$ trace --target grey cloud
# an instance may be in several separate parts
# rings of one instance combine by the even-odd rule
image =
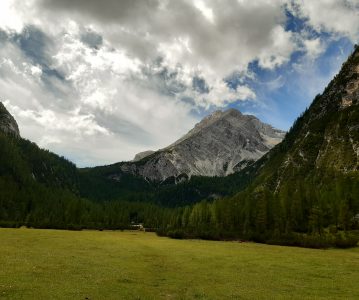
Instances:
[[[141,127],[137,125],[132,122],[123,119],[114,114],[110,114],[102,111],[103,110],[90,110],[86,111],[84,108],[83,113],[89,113],[94,114],[97,123],[101,126],[108,129],[111,132],[117,135],[122,137],[127,143],[131,143],[135,144],[141,141],[141,144],[146,145],[152,145],[153,140],[153,136],[146,129]]]
[[[66,80],[65,75],[59,70],[53,67],[54,62],[52,56],[56,53],[54,41],[41,30],[34,26],[30,25],[25,27],[21,33],[9,35],[8,42],[17,44],[26,57],[30,60],[33,65],[39,65],[42,72],[41,76],[42,82],[46,85],[48,90],[52,92],[55,96],[63,98],[70,94],[72,89],[70,82]]]
[[[106,33],[106,39],[115,47],[123,49],[127,52],[128,56],[137,58],[144,62],[150,62],[158,56],[158,50],[157,52],[158,42],[153,38],[146,38],[145,34],[140,34],[137,32],[126,30],[123,28],[117,28],[113,30],[108,30]]]
[[[218,72],[223,77],[235,68],[245,68],[248,63],[254,59],[264,59],[268,56],[282,56],[284,61],[294,49],[285,45],[281,45],[275,48],[272,47],[274,42],[273,31],[278,26],[282,26],[285,22],[286,17],[281,1],[249,1],[213,0],[204,2],[213,12],[213,23],[204,16],[200,10],[196,8],[193,1],[187,1],[127,0],[123,1],[109,0],[104,3],[96,0],[66,0],[62,1],[52,0],[38,0],[41,12],[44,8],[49,14],[55,14],[61,13],[65,16],[71,16],[81,23],[85,24],[90,21],[104,30],[104,37],[126,50],[131,55],[135,55],[143,61],[147,62],[153,60],[159,55],[159,46],[180,39],[187,39],[192,53],[182,57],[183,63],[194,64],[206,64]]]
[[[8,33],[0,28],[0,42],[4,43],[4,42],[8,41]]]
[[[193,98],[193,97],[186,96],[182,96],[181,98],[180,96],[180,100],[185,103],[186,103],[194,107],[196,106],[196,103],[194,99]]]
[[[33,64],[38,64],[42,66],[48,66],[52,63],[50,62],[51,58],[49,53],[49,49],[52,44],[52,40],[48,37],[40,30],[34,26],[28,25],[30,26],[25,27],[21,33],[15,36],[14,40],[18,43],[20,48],[25,54],[28,57],[35,63]]]
[[[158,59],[151,64],[146,66],[141,70],[145,80],[136,78],[132,78],[133,81],[137,81],[139,84],[144,85],[148,88],[156,90],[162,94],[168,96],[174,96],[180,93],[185,91],[187,87],[178,79],[178,71],[170,71],[167,67],[162,65],[162,58],[156,58]]]
[[[80,38],[83,43],[87,45],[91,48],[98,49],[103,43],[103,39],[101,35],[95,32],[90,29],[88,29],[83,32],[83,34],[82,32]]]
[[[21,69],[22,60],[42,67],[41,81],[30,72],[26,73],[27,78],[22,78],[8,68],[7,73],[0,81],[0,87],[6,87],[6,98],[10,99],[12,104],[17,105],[20,124],[27,128],[24,132],[26,136],[65,154],[70,157],[79,157],[79,153],[88,153],[88,160],[96,163],[132,158],[135,153],[150,148],[160,148],[171,142],[191,128],[197,120],[191,111],[212,105],[225,105],[221,98],[237,101],[236,89],[229,91],[222,79],[238,68],[245,70],[249,62],[267,55],[288,57],[293,49],[284,47],[291,42],[284,36],[284,45],[272,48],[277,41],[271,34],[276,27],[284,28],[285,16],[280,2],[263,0],[255,3],[248,1],[211,0],[202,2],[213,10],[213,24],[191,0],[171,1],[141,0],[34,0],[29,15],[26,19],[30,24],[36,16],[38,27],[30,26],[18,35],[16,44],[21,50],[21,59],[6,53]],[[40,123],[28,117],[28,110],[40,112]],[[61,142],[51,144],[51,137],[57,137]],[[17,0],[20,7],[24,2]]]
[[[156,0],[123,0],[119,1],[115,0],[100,1],[96,0],[64,0],[60,1],[56,0],[38,0],[39,4],[43,7],[51,11],[64,11],[73,14],[86,14],[91,17],[98,18],[101,22],[110,23],[116,23],[120,20],[123,22],[129,22],[137,24],[143,24],[143,20],[152,18],[151,13],[158,8],[160,1]]]
[[[202,94],[204,93],[208,93],[209,92],[209,88],[205,80],[202,78],[195,76],[192,80],[192,86],[194,90]]]

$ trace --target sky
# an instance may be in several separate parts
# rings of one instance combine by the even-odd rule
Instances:
[[[101,165],[132,159],[137,152],[163,148],[181,137],[205,116],[217,110],[235,108],[246,114],[251,114],[279,129],[288,130],[294,121],[310,104],[316,94],[321,93],[351,52],[359,37],[359,0],[136,0],[0,0],[0,99],[17,120],[22,136],[76,163],[79,167]]]

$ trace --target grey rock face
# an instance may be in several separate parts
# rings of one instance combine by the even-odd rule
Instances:
[[[154,153],[147,153],[140,159],[136,161],[121,164],[121,171],[144,177],[156,181],[163,181],[170,177],[180,178],[189,177],[193,175],[212,176],[224,176],[239,170],[252,163],[258,159],[283,139],[285,132],[278,130],[267,124],[262,123],[254,116],[241,114],[238,110],[231,109],[226,111],[217,111],[205,118],[184,136],[169,146]],[[139,158],[144,154],[140,153]]]
[[[147,150],[149,151],[144,151],[136,154],[133,160],[131,161],[135,162],[140,160],[156,152],[152,150]]]
[[[13,135],[17,137],[20,137],[20,134],[19,129],[17,123],[13,117],[7,110],[3,104],[4,103],[0,102],[0,131],[1,131],[7,134]]]

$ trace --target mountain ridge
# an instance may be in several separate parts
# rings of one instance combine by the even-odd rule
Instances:
[[[178,180],[189,178],[194,175],[205,176],[223,176],[231,174],[242,169],[246,166],[254,162],[281,140],[286,132],[273,128],[271,125],[263,123],[255,116],[245,115],[234,109],[230,109],[225,111],[216,111],[203,119],[198,123],[189,132],[173,143],[166,147],[153,152],[147,152],[145,156],[132,162],[122,162],[120,168],[119,172],[129,173],[153,180],[158,181],[162,181],[171,178]]]

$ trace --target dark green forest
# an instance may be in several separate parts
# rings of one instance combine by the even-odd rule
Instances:
[[[131,223],[145,223],[146,227],[158,228],[164,224],[169,217],[171,209],[197,202],[203,199],[233,194],[241,188],[249,179],[249,174],[237,174],[224,178],[195,177],[190,180],[177,185],[166,183],[150,183],[141,178],[126,174],[122,174],[120,182],[107,178],[107,174],[112,174],[114,166],[89,169],[77,169],[73,163],[46,150],[40,149],[35,143],[0,132],[0,208],[0,225],[5,226],[18,226],[25,225],[30,227],[79,229],[83,228],[110,229],[129,228]]]

